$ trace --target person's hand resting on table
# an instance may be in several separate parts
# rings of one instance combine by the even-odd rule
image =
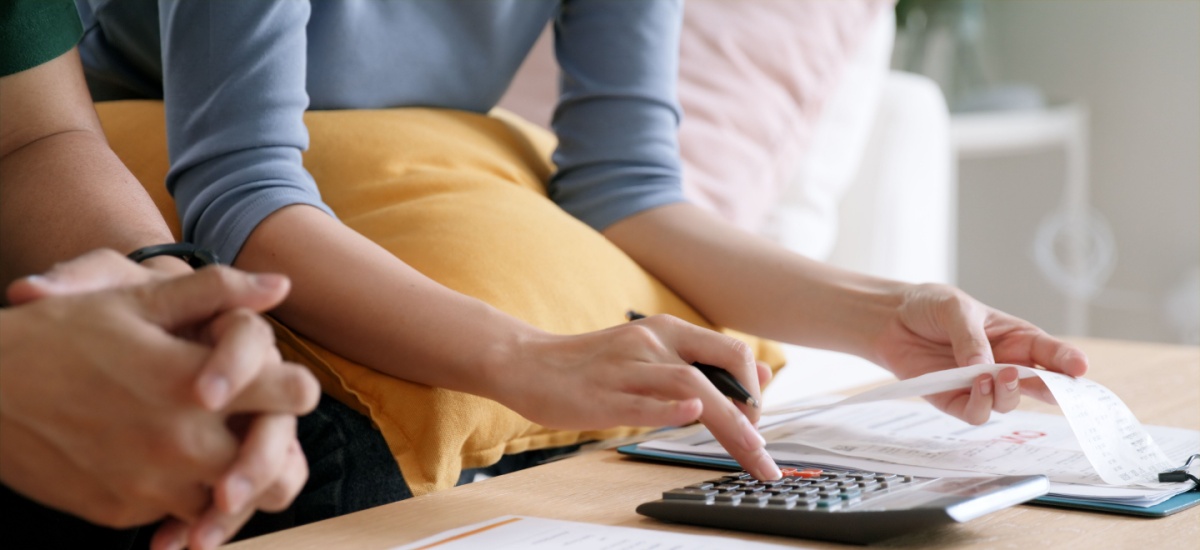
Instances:
[[[111,251],[97,251],[56,267],[46,275],[21,279],[9,286],[8,298],[15,306],[0,311],[0,346],[3,350],[0,415],[4,436],[0,454],[0,477],[6,485],[42,503],[109,527],[128,527],[167,519],[155,534],[154,548],[211,548],[233,535],[255,510],[277,511],[289,505],[307,478],[307,466],[295,435],[296,416],[312,410],[320,394],[315,379],[304,368],[281,361],[270,327],[256,313],[274,307],[288,293],[288,279],[277,275],[251,275],[227,268],[212,267],[174,278],[159,276]]]

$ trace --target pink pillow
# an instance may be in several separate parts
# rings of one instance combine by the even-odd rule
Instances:
[[[680,143],[684,166],[684,190],[690,199],[746,229],[757,232],[805,153],[813,126],[827,97],[836,87],[842,69],[866,34],[879,10],[892,5],[891,0],[688,0],[685,5],[680,64],[679,100],[685,115],[680,131]],[[544,32],[499,105],[536,123],[547,127],[557,98],[557,67],[554,60],[551,33]]]

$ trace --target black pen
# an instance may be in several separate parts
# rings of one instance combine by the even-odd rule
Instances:
[[[726,370],[715,366],[693,361],[692,366],[700,370],[709,381],[724,395],[754,408],[759,408],[760,404],[737,379]],[[630,309],[626,314],[628,321],[634,321],[645,318],[646,316]]]

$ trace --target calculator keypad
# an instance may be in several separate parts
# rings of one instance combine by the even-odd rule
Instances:
[[[814,510],[834,511],[855,506],[877,495],[894,493],[916,485],[914,476],[858,471],[826,471],[814,468],[784,468],[782,479],[759,482],[746,472],[732,473],[721,477],[664,492],[663,499],[697,501],[715,505],[738,506],[759,506],[784,509],[799,508]]]

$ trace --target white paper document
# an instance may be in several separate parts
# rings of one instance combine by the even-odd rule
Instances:
[[[544,550],[562,549],[579,550],[669,550],[679,549],[722,550],[733,548],[756,550],[780,550],[794,547],[752,542],[722,537],[687,534],[520,516],[505,516],[445,532],[392,550],[418,550],[429,549],[446,550],[528,548]]]
[[[780,414],[784,412],[834,407],[890,399],[921,396],[970,387],[974,379],[984,373],[997,374],[1002,368],[1015,367],[1021,378],[1040,377],[1053,394],[1077,438],[1080,446],[1089,463],[1088,473],[1095,473],[1105,483],[1112,485],[1157,484],[1157,473],[1180,465],[1163,452],[1124,403],[1106,387],[1090,380],[1023,366],[985,364],[934,372],[863,393],[832,404],[804,407],[789,407],[783,410],[769,411],[765,414]]]
[[[1052,495],[1109,501],[1138,506],[1151,506],[1187,489],[1190,483],[1158,484],[1157,473],[1181,465],[1187,456],[1200,450],[1200,431],[1165,427],[1143,427],[1124,404],[1107,388],[1088,380],[1020,367],[1021,377],[1038,376],[1045,380],[1065,413],[1061,416],[1020,411],[995,415],[983,426],[971,426],[939,411],[925,402],[891,400],[968,387],[981,372],[995,372],[1004,366],[982,365],[934,373],[890,385],[836,402],[825,401],[769,411],[760,426],[772,456],[782,463],[805,463],[941,477],[986,474],[1005,475],[1046,474],[1052,481]],[[686,454],[720,457],[729,455],[704,431],[690,436],[641,443],[638,448]]]

